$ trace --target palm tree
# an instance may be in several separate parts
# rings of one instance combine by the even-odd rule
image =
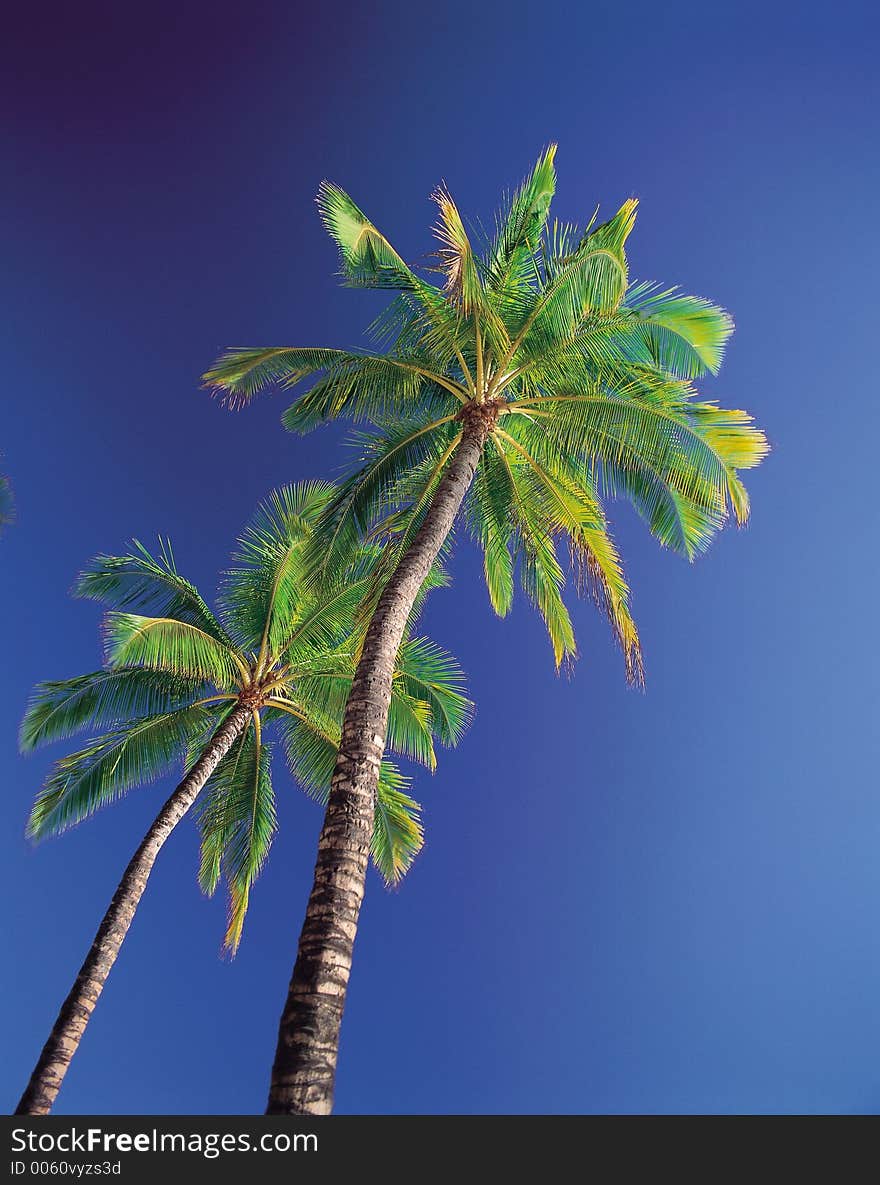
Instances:
[[[660,543],[694,559],[731,513],[742,524],[750,506],[738,472],[760,462],[768,446],[748,414],[698,399],[693,380],[718,370],[733,320],[710,301],[629,279],[624,246],[635,221],[636,202],[629,199],[609,221],[584,228],[547,219],[556,181],[552,146],[497,216],[494,232],[473,246],[454,201],[444,188],[435,192],[438,284],[415,272],[342,189],[325,182],[317,194],[321,217],[340,250],[342,273],[348,285],[397,293],[373,327],[381,347],[372,351],[289,347],[228,351],[204,378],[233,407],[242,406],[266,386],[312,383],[283,415],[287,429],[304,432],[337,417],[370,421],[374,429],[362,436],[363,464],[328,506],[322,526],[318,575],[351,540],[385,520],[391,532],[370,605],[373,611],[348,702],[320,847],[313,902],[332,894],[338,908],[308,913],[281,1026],[269,1100],[269,1113],[324,1113],[331,1109],[338,1037],[367,863],[378,767],[384,748],[394,664],[411,607],[460,513],[483,549],[486,580],[493,609],[504,616],[512,604],[515,574],[546,622],[558,666],[576,655],[574,633],[562,596],[566,577],[557,549],[564,542],[580,587],[591,594],[610,620],[631,682],[642,682],[641,650],[621,563],[608,529],[604,499],[622,495],[635,505]]]
[[[156,558],[138,543],[124,556],[99,556],[79,578],[76,593],[111,605],[104,621],[108,664],[101,671],[37,686],[21,727],[23,750],[98,727],[103,734],[55,764],[35,802],[28,828],[34,838],[61,832],[134,787],[156,779],[183,758],[186,775],[160,811],[129,864],[38,1061],[16,1113],[43,1114],[50,1110],[133,918],[160,849],[201,792],[201,886],[210,895],[224,878],[230,895],[225,945],[234,953],[240,940],[251,887],[268,855],[276,824],[268,729],[274,730],[293,777],[307,793],[326,801],[339,738],[339,724],[353,676],[359,637],[356,612],[375,565],[375,548],[360,546],[317,591],[303,588],[302,548],[333,488],[323,482],[290,486],[273,494],[240,537],[235,565],[225,576],[215,615],[195,587],[178,572],[168,543]],[[431,640],[408,633],[394,673],[389,744],[396,751],[434,768],[434,738],[454,745],[471,713],[457,662]],[[392,763],[382,761],[370,852],[384,880],[393,884],[404,874],[423,842],[418,805],[409,795],[407,781]]]

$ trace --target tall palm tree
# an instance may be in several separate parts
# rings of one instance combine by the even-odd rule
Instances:
[[[629,280],[625,244],[634,224],[637,202],[628,199],[610,220],[583,228],[547,219],[556,181],[553,146],[500,211],[493,231],[474,246],[447,190],[435,192],[438,284],[415,272],[343,190],[323,182],[317,198],[324,224],[340,249],[342,273],[348,285],[397,293],[374,327],[381,347],[372,351],[287,347],[229,351],[204,378],[232,407],[242,406],[263,388],[312,382],[282,417],[288,429],[304,432],[337,417],[371,421],[374,429],[363,436],[363,465],[329,505],[321,531],[319,575],[352,538],[390,519],[390,536],[372,600],[373,611],[346,710],[320,848],[313,903],[332,895],[338,908],[308,913],[280,1030],[268,1111],[323,1113],[331,1109],[339,1029],[368,857],[378,766],[384,749],[394,665],[411,606],[460,513],[482,547],[491,605],[502,616],[511,608],[515,573],[547,624],[557,665],[575,656],[575,638],[562,595],[566,577],[557,546],[565,543],[578,581],[608,616],[632,683],[642,681],[641,651],[620,559],[608,530],[604,499],[622,495],[634,504],[659,542],[693,559],[731,514],[742,524],[750,507],[738,472],[760,462],[768,446],[748,414],[698,399],[693,380],[718,370],[732,326],[731,316],[708,300]]]
[[[356,614],[375,563],[375,548],[361,545],[319,589],[303,587],[302,549],[333,487],[314,482],[281,489],[265,503],[239,539],[235,566],[225,575],[216,614],[177,569],[169,544],[155,557],[136,542],[125,556],[99,556],[78,579],[77,594],[110,604],[104,623],[108,664],[100,671],[37,687],[20,730],[23,750],[97,727],[103,734],[55,764],[33,807],[28,830],[34,838],[61,832],[136,786],[154,780],[183,759],[186,776],[162,808],[130,862],[44,1048],[17,1111],[39,1115],[50,1110],[131,923],[160,849],[201,792],[201,886],[210,894],[224,878],[230,895],[226,946],[234,953],[239,943],[251,888],[268,854],[276,823],[268,730],[274,730],[295,781],[308,793],[326,801],[361,632]],[[456,660],[429,640],[408,633],[394,672],[389,744],[396,751],[434,768],[434,738],[453,745],[465,724],[471,709]],[[395,883],[406,871],[423,842],[418,805],[409,795],[407,781],[392,763],[382,761],[370,851],[385,881]]]

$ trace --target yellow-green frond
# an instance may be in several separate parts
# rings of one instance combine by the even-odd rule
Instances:
[[[446,278],[445,291],[453,303],[457,304],[467,316],[483,305],[483,288],[478,264],[459,212],[453,200],[445,188],[439,187],[432,196],[439,209],[439,218],[435,228],[435,233],[441,244],[440,255],[442,268]]]

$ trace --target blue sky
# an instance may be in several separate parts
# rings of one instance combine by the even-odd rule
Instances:
[[[573,677],[557,679],[541,624],[521,601],[507,621],[492,618],[474,551],[462,541],[453,560],[454,586],[431,601],[426,626],[464,662],[479,713],[461,748],[418,781],[429,841],[405,884],[389,894],[371,873],[343,1033],[337,1093],[338,1112],[875,1112],[879,1107],[880,882],[876,646],[876,273],[878,260],[876,20],[868,4],[808,5],[408,4],[316,10],[258,1],[242,5],[57,5],[9,17],[10,66],[1,81],[4,390],[0,443],[18,498],[18,522],[0,542],[4,675],[0,688],[0,759],[8,1031],[0,1071],[3,1105],[12,1108],[126,861],[173,783],[146,788],[67,835],[34,848],[22,836],[27,809],[54,752],[19,758],[15,729],[32,683],[93,668],[99,662],[97,609],[67,596],[76,571],[92,554],[169,533],[181,568],[210,591],[238,528],[273,484],[338,472],[346,457],[335,428],[298,440],[279,428],[279,396],[232,417],[198,389],[198,375],[224,345],[359,344],[376,301],[342,288],[312,200],[322,176],[340,182],[410,257],[430,249],[431,189],[443,178],[465,211],[485,219],[549,140],[559,141],[557,214],[580,219],[636,195],[641,209],[629,250],[632,273],[715,298],[738,320],[726,365],[706,393],[756,414],[775,451],[749,479],[754,517],[692,566],[659,549],[626,505],[611,508],[646,652],[647,694],[626,690],[620,659],[590,605],[573,603],[582,656]],[[277,1026],[311,875],[320,811],[282,780],[279,835],[235,962],[220,960],[224,902],[202,900],[196,884],[196,830],[186,822],[168,845],[58,1103],[59,1112],[246,1113],[263,1109]]]

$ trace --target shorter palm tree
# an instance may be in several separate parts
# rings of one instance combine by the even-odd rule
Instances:
[[[159,778],[183,758],[186,776],[162,808],[130,862],[37,1063],[16,1113],[43,1114],[50,1110],[128,930],[161,847],[201,793],[201,886],[210,894],[224,878],[230,897],[225,945],[233,952],[238,948],[252,885],[267,857],[277,827],[267,731],[273,731],[296,781],[308,793],[326,802],[340,738],[340,724],[362,637],[358,612],[377,562],[377,548],[363,544],[318,588],[303,583],[302,549],[334,489],[324,482],[290,486],[273,494],[240,537],[233,568],[225,575],[216,613],[177,569],[169,543],[155,557],[137,542],[125,556],[100,556],[80,575],[75,593],[110,605],[104,621],[107,665],[101,671],[37,686],[20,730],[23,751],[96,727],[102,734],[54,765],[33,807],[27,831],[36,838],[64,831],[132,788]],[[455,744],[473,707],[463,693],[463,676],[454,658],[431,641],[409,632],[397,663],[391,707],[391,749],[430,767],[435,765],[434,743]],[[409,867],[423,840],[419,810],[398,767],[383,761],[372,842],[373,861],[387,882],[396,882]]]

